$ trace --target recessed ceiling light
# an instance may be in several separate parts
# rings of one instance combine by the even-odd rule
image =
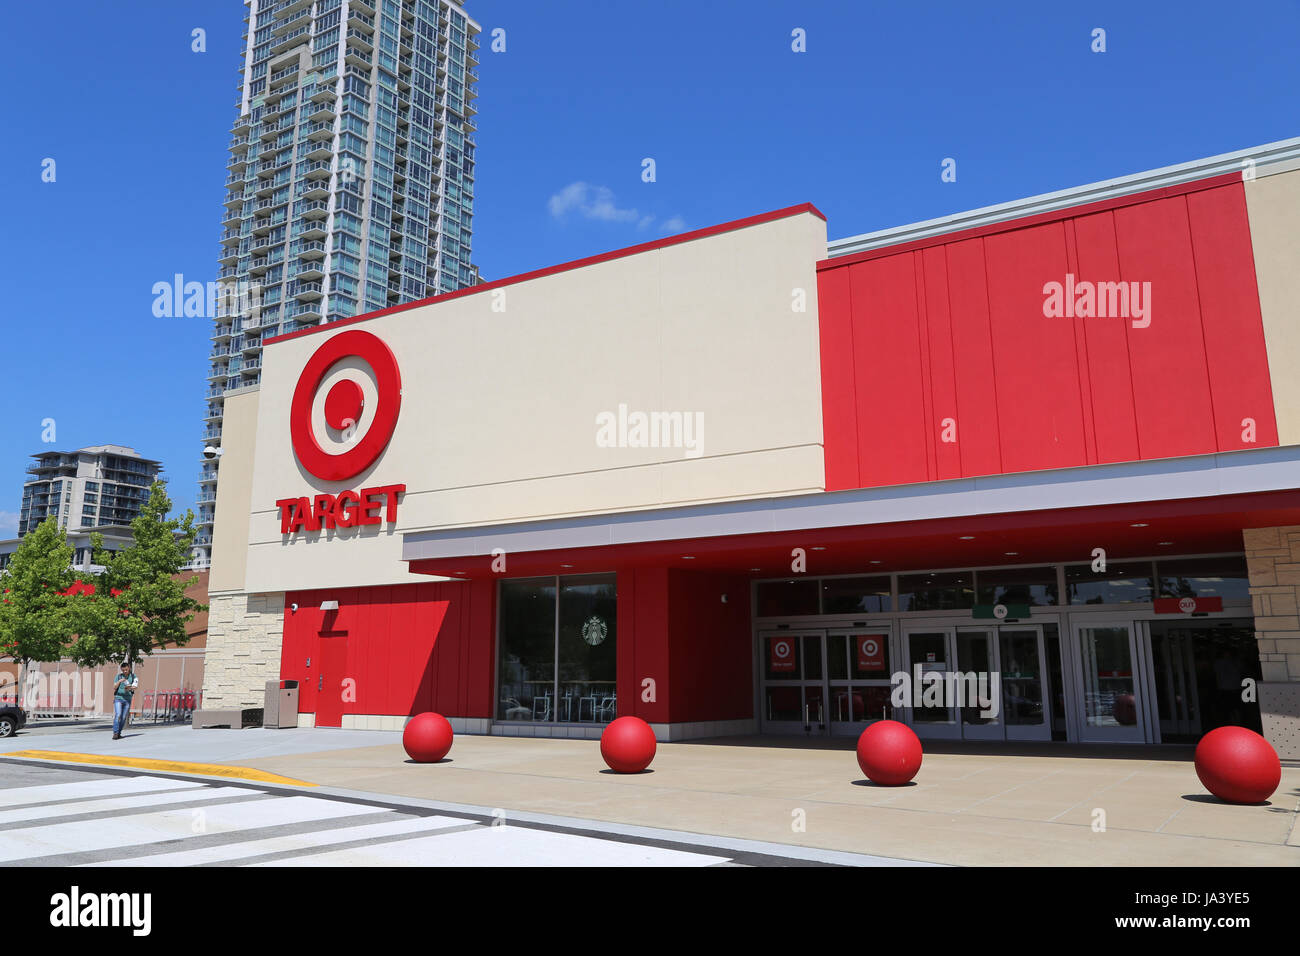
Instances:
[[[748,569],[753,572],[761,571],[762,569],[758,567],[755,567]]]
[[[574,566],[570,564],[561,564],[560,566],[563,568],[571,568]]]
[[[810,550],[817,551],[823,551],[827,549],[825,547],[815,546],[813,546]]]
[[[960,537],[960,540],[974,540],[974,536],[970,535],[964,535]]]
[[[1159,545],[1164,546],[1168,546],[1173,545],[1174,542],[1170,541],[1163,541],[1158,543]]]
[[[1005,555],[1010,556],[1014,556],[1018,555],[1018,552],[1013,551],[1012,551],[1005,552]]]
[[[1140,523],[1132,523],[1130,527],[1137,528],[1144,528],[1149,526],[1148,523],[1144,523],[1138,522]]]
[[[871,560],[870,563],[873,564],[878,564],[883,563],[879,560]]]
[[[693,560],[695,556],[692,556],[688,555],[686,556],[682,556],[684,560]]]

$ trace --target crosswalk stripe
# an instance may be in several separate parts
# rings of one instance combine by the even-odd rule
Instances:
[[[21,809],[0,811],[0,825],[30,821],[47,820],[78,815],[119,811],[133,812],[135,808],[198,801],[222,800],[264,792],[235,787],[202,788],[183,792],[174,791],[155,794],[139,794],[102,799],[80,801],[68,804],[28,807]],[[103,820],[104,825],[113,826],[123,818],[117,817],[112,820]]]
[[[70,800],[148,791],[177,790],[204,786],[203,782],[178,780],[146,776],[129,777],[110,777],[85,781],[28,787],[6,788],[0,789],[0,808],[62,800]]]
[[[297,834],[169,853],[112,860],[81,865],[87,867],[193,866],[209,863],[230,862],[262,855],[293,850],[308,850],[318,847],[369,839],[375,839],[419,833],[464,825],[466,820],[439,816],[411,818],[388,822]]]
[[[573,866],[697,866],[702,867],[727,862],[730,858],[527,828],[506,826],[467,830],[376,845],[287,858],[250,865],[257,866],[350,866]]]
[[[158,811],[110,820],[75,821],[0,832],[0,862],[4,862],[66,854],[112,850],[156,843],[174,839],[236,832],[264,827],[284,826],[319,820],[384,812],[376,807],[310,797],[293,796],[266,800],[215,805],[199,808]],[[261,792],[241,789],[240,794]]]

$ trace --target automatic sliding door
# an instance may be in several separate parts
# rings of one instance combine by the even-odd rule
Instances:
[[[1142,742],[1145,738],[1145,717],[1142,698],[1138,691],[1135,642],[1132,623],[1126,622],[1088,624],[1081,622],[1074,627],[1076,646],[1079,655],[1082,686],[1081,740],[1086,741],[1129,741]]]
[[[761,717],[764,732],[797,735],[818,735],[826,733],[828,724],[824,646],[825,636],[823,631],[803,632],[766,632],[760,635],[760,649],[764,677],[760,694]]]
[[[999,630],[999,651],[1003,722],[1008,740],[1051,740],[1051,728],[1046,703],[1047,676],[1042,627],[1035,625],[1027,627],[1002,626]]]
[[[948,678],[955,662],[955,644],[954,629],[950,628],[918,628],[904,632],[904,653],[908,668],[908,678],[911,683],[911,697],[910,724],[920,737],[953,739],[961,737],[961,726],[958,722],[957,711],[947,692],[951,682]],[[938,680],[925,678],[930,673],[940,675]]]

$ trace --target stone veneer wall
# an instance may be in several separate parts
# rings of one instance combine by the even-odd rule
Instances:
[[[279,679],[283,631],[284,593],[262,594],[222,594],[210,596],[208,631],[202,705],[204,710],[263,707],[266,681]]]
[[[1262,674],[1259,697],[1264,734],[1283,758],[1300,759],[1300,526],[1244,529],[1243,533]]]

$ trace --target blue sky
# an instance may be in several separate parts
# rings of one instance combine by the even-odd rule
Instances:
[[[1266,1],[1227,9],[1220,3],[926,3],[660,0],[652,4],[563,1],[467,0],[466,10],[482,24],[474,259],[488,279],[503,276],[799,202],[812,201],[827,215],[832,239],[1300,135],[1300,6]],[[0,163],[8,200],[0,247],[4,286],[0,363],[7,399],[0,421],[0,536],[12,534],[27,455],[110,441],[165,461],[173,499],[183,508],[194,500],[209,348],[207,319],[153,317],[151,286],[178,273],[201,282],[214,278],[229,128],[235,115],[243,5],[231,0],[135,0],[126,4],[71,0],[56,4],[9,4],[6,10],[8,107]],[[940,163],[957,160],[957,182],[941,182]],[[1091,52],[1092,30],[1106,30],[1106,53]],[[194,28],[206,30],[206,53],[190,51]],[[505,29],[505,52],[490,52],[492,29]],[[40,442],[45,418],[56,420],[56,443]],[[806,53],[790,50],[795,28],[806,31]],[[45,158],[56,160],[56,182],[40,180]],[[656,163],[656,182],[640,178],[646,156]]]

